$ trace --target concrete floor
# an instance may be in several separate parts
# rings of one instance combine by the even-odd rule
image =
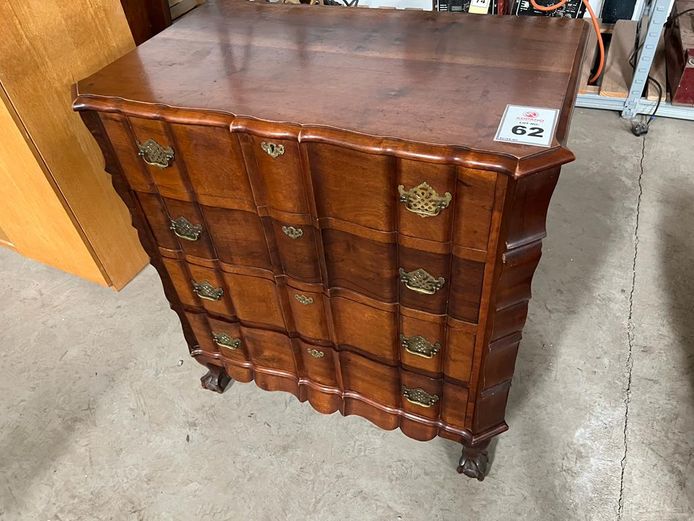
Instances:
[[[148,268],[118,295],[0,249],[0,520],[5,521],[153,520],[347,521],[558,520],[694,520],[694,280],[690,268],[694,254],[694,123],[658,119],[645,139],[633,137],[615,113],[581,110],[576,112],[570,143],[579,160],[565,168],[551,207],[544,256],[534,282],[534,297],[520,352],[507,415],[511,430],[499,437],[489,477],[482,484],[455,474],[459,447],[443,439],[421,444],[396,432],[384,432],[358,417],[322,416],[289,395],[263,392],[251,385],[234,384],[221,396],[198,388],[203,368],[189,358],[175,314],[169,310],[154,269]]]

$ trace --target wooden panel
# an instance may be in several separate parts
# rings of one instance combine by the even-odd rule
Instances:
[[[316,239],[316,233],[312,223],[299,224],[281,223],[274,221],[272,225],[283,272],[289,276],[307,282],[320,282],[320,272]]]
[[[340,362],[345,391],[352,391],[379,404],[394,408],[399,408],[401,392],[399,382],[399,376],[397,368],[386,366],[350,352],[340,352]]]
[[[207,322],[210,329],[204,333],[212,336],[213,333],[220,334],[225,334],[234,339],[241,339],[241,345],[237,348],[233,349],[216,344],[216,349],[226,358],[242,362],[245,362],[249,360],[248,352],[245,340],[242,335],[238,324],[220,320],[207,316]]]
[[[172,15],[167,0],[120,0],[129,25],[136,44],[139,45],[167,27],[171,25]]]
[[[1,245],[15,249],[13,244],[4,230],[0,227],[0,245]]]
[[[456,205],[455,228],[454,240],[456,244],[470,249],[486,250],[489,238],[492,210],[495,197],[496,174],[488,172],[460,168],[458,175],[458,200]]]
[[[452,319],[449,319],[446,342],[443,354],[443,362],[445,375],[449,378],[464,382],[470,381],[472,369],[476,336],[475,332],[477,328],[472,328]]]
[[[600,88],[600,95],[610,97],[627,97],[633,76],[633,69],[629,62],[629,58],[634,49],[637,22],[629,20],[618,20],[615,25],[607,55],[604,72]]]
[[[453,257],[452,264],[450,300],[448,307],[448,311],[449,315],[461,320],[473,323],[477,323],[478,319],[484,272],[484,264],[460,259]]]
[[[335,388],[339,387],[334,360],[336,354],[332,348],[322,347],[318,347],[298,340],[300,354],[305,374],[311,381],[327,386]]]
[[[279,370],[298,375],[294,355],[294,349],[290,340],[287,336],[274,332],[242,327],[241,329],[242,335],[251,359],[255,365],[262,368]]]
[[[131,154],[136,153],[136,146],[151,139],[165,149],[169,148],[173,150],[174,156],[167,166],[163,168],[147,164],[143,159],[136,156],[131,159],[139,164],[140,169],[144,169],[148,178],[155,184],[158,191],[162,196],[184,200],[192,200],[191,192],[183,175],[181,155],[167,129],[166,123],[160,120],[140,118],[128,118],[128,122],[131,128],[133,142],[129,148]]]
[[[402,281],[402,277],[399,277],[398,285],[401,305],[436,314],[445,314],[447,305],[448,297],[452,282],[449,272],[450,266],[450,256],[437,254],[400,247],[398,253],[398,267],[409,273],[418,269],[423,269],[436,279],[443,278],[445,281],[443,287],[432,294],[424,294],[408,288]]]
[[[246,210],[256,212],[256,205],[247,175],[237,134],[230,134],[228,127],[171,124],[170,129],[175,138],[179,161],[184,161],[189,179],[200,203],[209,206]]]
[[[0,99],[0,127],[2,135],[0,143],[0,221],[7,238],[19,253],[104,286],[108,284],[73,221],[73,217],[63,205],[52,184],[43,171],[7,109],[6,105]]]
[[[390,311],[381,309],[341,297],[332,297],[331,302],[338,344],[353,347],[387,361],[394,362],[399,359],[398,326],[398,319],[394,308]]]
[[[259,277],[249,276],[239,274],[223,273],[224,279],[229,290],[238,316],[241,321],[253,324],[261,324],[283,330],[285,329],[285,324],[278,292],[274,281]]]
[[[271,261],[261,221],[257,214],[241,210],[234,210],[201,206],[206,224],[217,254],[220,260],[227,263],[243,266],[253,266],[266,269],[271,269]]]
[[[336,230],[323,230],[323,240],[330,287],[343,287],[386,302],[395,302],[397,298],[398,285],[397,256],[397,249],[395,244],[372,241]]]
[[[415,415],[436,420],[435,419],[439,418],[442,394],[442,380],[430,378],[422,375],[407,371],[401,371],[400,376],[401,390],[400,388],[401,406],[402,410]],[[430,395],[436,399],[435,403],[428,407],[415,400],[405,398],[404,393],[404,389],[415,390],[421,390]],[[426,434],[425,439],[431,439],[436,435],[437,427],[432,427],[430,432]]]
[[[302,337],[316,341],[320,341],[327,342],[331,340],[327,316],[325,306],[330,304],[324,301],[324,297],[321,286],[317,286],[316,291],[308,291],[304,289],[298,289],[287,284],[287,292],[295,329]]]
[[[142,164],[142,160],[138,155],[138,150],[129,130],[129,124],[126,118],[119,115],[107,113],[101,113],[99,115],[112,147],[116,155],[131,189],[143,192],[156,192],[156,188],[152,179],[145,170]]]
[[[218,273],[211,269],[193,264],[188,264],[187,268],[191,278],[187,281],[189,286],[192,287],[193,283],[202,284],[209,283],[213,288],[224,291],[221,298],[212,300],[198,296],[196,298],[198,305],[203,307],[207,311],[216,315],[221,315],[229,318],[233,318],[235,314],[234,309],[230,302],[230,297],[228,289],[225,286],[224,282]]]
[[[291,213],[308,213],[306,195],[303,188],[304,184],[302,176],[298,143],[291,140],[245,135],[244,139],[247,145],[243,150],[248,167],[253,173],[252,184],[259,194],[258,203],[268,206],[273,209]],[[270,156],[263,148],[265,146],[283,147],[283,153],[274,157]]]
[[[455,168],[450,165],[433,164],[419,161],[401,160],[399,164],[400,168],[400,177],[397,185],[402,185],[404,190],[408,191],[426,182],[438,195],[443,197],[447,192],[453,199],[456,193],[456,175]],[[406,204],[401,201],[398,205],[399,224],[398,229],[404,235],[414,236],[436,241],[445,242],[451,240],[451,230],[456,203],[454,198],[446,208],[440,211],[439,215],[424,217],[407,209]]]
[[[444,381],[443,388],[443,395],[441,407],[441,419],[450,425],[459,429],[469,428],[466,418],[468,395],[468,389]]]
[[[400,325],[400,356],[403,366],[410,369],[421,370],[431,373],[440,373],[442,369],[442,361],[447,348],[445,334],[445,316],[425,316],[424,314],[401,308]],[[429,357],[413,349],[407,350],[403,342],[403,335],[406,339],[420,336],[431,345],[439,344],[438,352]]]
[[[207,259],[214,259],[215,255],[210,240],[210,230],[196,206],[188,202],[165,198],[163,201],[167,218],[167,229],[160,232],[168,231],[169,235],[173,237],[178,244],[179,248],[187,255]],[[177,236],[172,229],[172,221],[180,218],[184,218],[193,225],[201,227],[201,231],[197,239],[193,240],[184,238]]]
[[[386,156],[367,154],[326,144],[308,144],[308,151],[318,213],[318,218],[330,218],[349,221],[368,228],[385,231],[395,230],[394,218],[397,201],[396,183],[390,167],[391,160]]]
[[[108,176],[103,173],[103,159],[96,144],[76,114],[71,111],[72,94],[69,87],[76,79],[91,74],[133,48],[134,44],[119,2],[115,0],[78,0],[67,2],[59,0],[27,0],[20,2],[0,2],[0,29],[4,43],[0,57],[0,66],[2,87],[46,164],[54,185],[67,202],[108,283],[119,289],[136,274],[146,262],[125,206],[116,196]],[[84,271],[87,278],[96,279],[92,270],[84,270],[84,263],[80,262],[74,268]],[[26,175],[13,166],[12,176]],[[59,254],[51,263],[58,262]]]

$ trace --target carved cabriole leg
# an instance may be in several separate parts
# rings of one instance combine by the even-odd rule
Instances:
[[[210,364],[207,363],[208,371],[201,379],[202,388],[219,393],[223,393],[228,384],[231,380],[226,371],[223,367]]]
[[[470,447],[464,446],[457,470],[458,473],[463,474],[471,478],[475,478],[480,481],[483,481],[488,471],[488,464],[489,460],[488,453],[489,440],[475,446]]]

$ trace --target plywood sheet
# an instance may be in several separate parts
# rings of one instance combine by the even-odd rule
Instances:
[[[0,221],[3,233],[7,240],[22,254],[105,286],[106,281],[66,210],[62,205],[24,138],[17,127],[12,116],[0,96],[0,127],[2,134],[0,141]]]
[[[115,287],[121,287],[140,270],[147,260],[131,225],[129,214],[111,186],[109,176],[104,173],[102,157],[97,145],[77,114],[71,110],[72,86],[76,81],[97,71],[135,46],[119,0],[8,0],[0,3],[0,32],[3,36],[3,45],[0,52],[0,83],[25,127],[29,138],[36,146],[49,169],[48,174],[72,212],[103,269]],[[13,176],[24,175],[18,165],[6,164]]]

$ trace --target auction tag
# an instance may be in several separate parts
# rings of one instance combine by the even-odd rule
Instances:
[[[511,105],[507,105],[503,115],[494,140],[504,142],[509,142],[544,147],[549,147],[552,140],[559,111],[555,109]]]
[[[474,14],[486,14],[489,10],[490,5],[492,0],[471,0],[469,8],[467,13]]]

